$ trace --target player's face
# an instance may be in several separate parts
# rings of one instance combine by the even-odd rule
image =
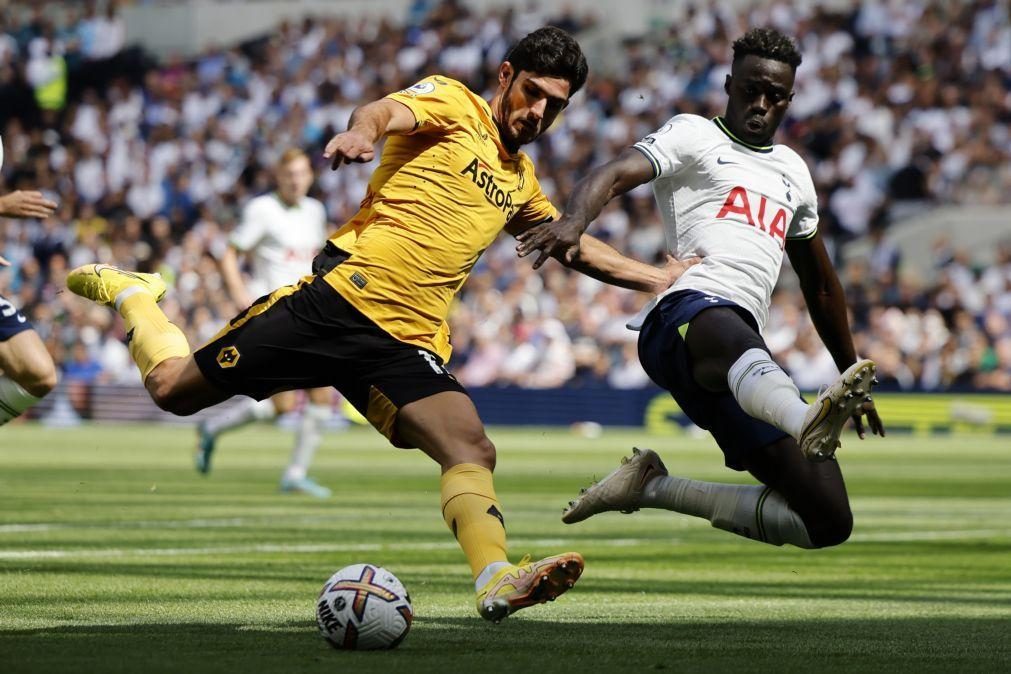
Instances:
[[[279,167],[276,173],[276,177],[278,188],[278,193],[285,202],[294,203],[302,199],[307,195],[313,180],[313,173],[308,157],[300,156]]]
[[[792,68],[786,63],[753,55],[748,55],[734,63],[731,75],[726,76],[725,89],[729,97],[725,117],[726,122],[731,131],[745,142],[756,145],[768,145],[786,113],[793,95],[794,73]]]
[[[499,97],[498,121],[503,142],[509,150],[514,151],[523,145],[533,141],[549,128],[559,114],[568,104],[571,83],[564,79],[522,71],[515,73],[510,63],[504,62],[499,71]]]

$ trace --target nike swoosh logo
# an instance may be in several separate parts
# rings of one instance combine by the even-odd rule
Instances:
[[[815,419],[805,428],[802,437],[806,436],[811,431],[819,427],[826,419],[829,415],[832,405],[831,400],[827,399],[822,401],[822,407]]]
[[[727,161],[722,160],[722,158],[718,156],[717,160],[717,164],[722,165],[726,165],[731,164],[735,165],[739,164],[737,162]]]

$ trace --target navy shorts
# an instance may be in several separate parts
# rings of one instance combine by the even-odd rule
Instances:
[[[8,300],[0,295],[0,342],[6,341],[15,335],[26,330],[30,330],[34,327],[21,312]]]
[[[730,392],[714,393],[703,388],[694,380],[692,364],[684,338],[691,320],[702,311],[711,307],[723,306],[733,308],[758,333],[758,327],[750,313],[730,300],[693,290],[684,290],[667,295],[648,315],[641,329],[638,342],[639,357],[643,367],[653,381],[670,392],[682,410],[695,424],[711,433],[724,453],[726,466],[736,470],[744,470],[743,459],[747,454],[788,436],[785,432],[749,415],[743,410]]]

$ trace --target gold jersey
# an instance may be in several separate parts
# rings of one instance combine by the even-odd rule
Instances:
[[[435,75],[388,97],[405,105],[415,114],[416,126],[410,134],[389,136],[358,213],[330,239],[352,255],[329,273],[324,278],[356,308],[396,339],[431,350],[448,362],[451,350],[446,320],[452,300],[482,253],[510,221],[521,227],[554,218],[558,214],[540,188],[531,159],[522,152],[511,155],[504,149],[488,103],[455,80]]]

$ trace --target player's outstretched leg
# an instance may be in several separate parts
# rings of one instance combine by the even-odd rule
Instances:
[[[495,464],[495,448],[486,435],[476,410],[469,396],[462,392],[448,391],[426,397],[404,406],[397,415],[397,432],[407,445],[421,448],[442,466],[441,497],[443,517],[469,560],[477,594],[477,608],[480,616],[497,623],[519,609],[553,600],[573,586],[582,573],[584,562],[578,553],[570,552],[531,562],[527,557],[516,566],[508,561],[504,514],[494,489],[492,474]]]
[[[191,414],[226,399],[231,396],[215,388],[204,378],[191,355],[188,343],[182,332],[168,320],[157,304],[165,295],[166,285],[159,275],[130,272],[106,264],[88,264],[71,271],[67,277],[67,287],[76,294],[98,303],[115,308],[124,319],[130,354],[140,370],[144,384],[155,403],[163,409],[178,415]]]
[[[657,453],[650,449],[633,448],[633,455],[629,457],[622,457],[619,467],[600,480],[581,490],[579,496],[564,509],[562,519],[567,524],[577,523],[601,512],[617,511],[628,514],[639,510],[642,506],[642,496],[650,482],[655,478],[669,475],[668,471]]]
[[[802,519],[789,508],[782,496],[767,486],[712,483],[671,476],[655,451],[634,449],[632,458],[623,458],[622,465],[606,477],[588,487],[565,509],[562,519],[569,524],[581,521],[599,512],[618,511],[628,514],[646,508],[660,508],[706,519],[715,527],[749,538],[776,545],[791,544],[803,548],[814,548]]]

